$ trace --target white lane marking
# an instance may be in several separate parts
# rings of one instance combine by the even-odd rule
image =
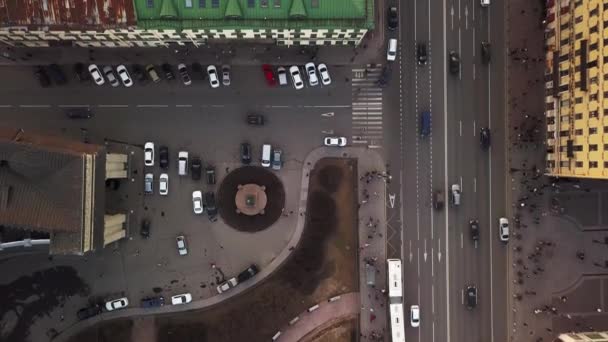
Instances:
[[[428,256],[427,249],[427,241],[428,240],[424,239],[424,251],[423,255],[425,263],[427,260],[427,254]]]
[[[476,136],[476,120],[473,120],[473,136]]]
[[[24,108],[49,108],[52,106],[50,105],[19,105],[19,107]]]
[[[211,105],[212,108],[222,108],[226,106],[224,105],[219,105],[215,104],[217,105]]]
[[[468,5],[465,4],[465,29],[468,30]]]
[[[175,106],[178,108],[190,108],[193,106],[189,104],[176,104]]]
[[[0,108],[8,108],[13,107],[13,105],[0,105]]]
[[[438,262],[441,262],[442,253],[441,250],[441,240],[442,239],[438,238]]]
[[[63,108],[87,108],[91,106],[87,105],[58,105],[58,107]]]
[[[450,334],[450,286],[449,247],[449,243],[446,243],[446,260],[445,264],[446,270],[445,277],[446,287],[445,285],[446,299],[446,317],[445,321],[446,327],[446,342],[450,342],[451,339]],[[448,144],[448,125],[444,124],[444,133],[443,137],[444,141],[444,189],[448,189],[448,158],[447,154]],[[448,122],[447,103],[447,63],[443,63],[443,105],[444,123]],[[444,61],[447,60],[447,26],[446,15],[447,9],[446,4],[446,0],[443,0],[443,9],[442,13],[443,25],[443,41]],[[445,235],[447,239],[448,233],[449,210],[445,210]],[[444,199],[447,204],[448,190],[444,195]],[[453,29],[453,6],[452,8],[452,31]]]
[[[491,329],[491,342],[494,342],[494,324],[493,295],[493,245],[494,244],[490,243],[490,299]],[[489,155],[489,199],[488,203],[490,203],[489,207],[489,211],[490,225],[491,227],[492,217],[492,159],[491,148],[490,146]],[[491,72],[489,72],[488,76],[488,127],[491,127],[491,117],[490,113],[491,103]],[[487,27],[488,33],[488,37],[490,37],[491,29],[491,22],[490,11],[487,11],[488,19]],[[504,70],[506,76],[506,69],[507,63],[505,63]],[[505,115],[505,122],[507,118]]]
[[[128,105],[117,104],[111,105],[104,105],[102,104],[97,106],[100,108],[126,108],[130,106]]]
[[[464,237],[463,239],[463,234],[464,233],[460,232],[460,246],[462,250],[463,248],[463,243]]]
[[[460,181],[461,195],[463,191],[463,179],[461,175],[460,177]]]
[[[421,270],[420,263],[420,249],[421,248],[417,247],[417,272],[419,279],[420,277],[420,268]]]
[[[473,42],[472,46],[473,52],[472,54],[474,58],[476,55],[476,40],[475,42],[476,29],[474,25],[473,27]]]
[[[451,23],[451,30],[455,29],[454,28],[454,11],[453,4],[450,9]]]
[[[136,107],[141,108],[167,108],[168,106],[169,105],[159,104],[146,104],[142,105],[136,105]]]
[[[464,304],[464,289],[461,289],[461,304],[465,305]]]
[[[412,242],[412,240],[409,240],[409,262],[411,263],[413,259]]]
[[[474,192],[477,192],[477,180],[475,176],[473,179],[473,182]]]
[[[414,35],[414,42],[418,41],[417,40],[417,20],[416,9],[417,9],[416,5],[417,1],[414,1]]]
[[[473,63],[473,71],[472,69],[473,73],[473,80],[477,79],[476,78],[476,65],[477,64]]]
[[[459,26],[458,31],[458,52],[459,56],[462,56],[461,49],[461,29]],[[459,73],[459,80],[463,79],[462,78],[462,57],[459,58],[461,58],[460,62]]]
[[[459,134],[462,138],[462,120],[459,120]]]
[[[432,304],[432,312],[434,315],[435,311],[435,304],[434,287],[434,283],[431,284],[432,288],[431,294]]]
[[[434,249],[435,248],[431,247],[431,276],[434,278]]]
[[[350,105],[319,105],[309,106],[305,105],[304,108],[349,108],[352,106]]]
[[[461,2],[462,1],[458,0],[458,18],[460,22],[461,19]]]

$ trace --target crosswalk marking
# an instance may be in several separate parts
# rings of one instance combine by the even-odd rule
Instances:
[[[383,139],[382,101],[383,97],[383,89],[377,86],[377,82],[380,78],[382,73],[382,65],[368,65],[363,68],[353,68],[351,81],[352,87],[352,144],[365,145],[369,147],[381,147]]]

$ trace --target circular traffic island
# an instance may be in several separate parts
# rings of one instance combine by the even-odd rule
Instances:
[[[218,195],[219,213],[226,224],[239,231],[246,232],[256,232],[261,231],[269,227],[279,219],[283,211],[285,200],[285,191],[282,183],[278,177],[268,169],[255,166],[245,166],[232,171],[224,178],[219,188]]]

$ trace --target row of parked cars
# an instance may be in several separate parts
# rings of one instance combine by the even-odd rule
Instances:
[[[80,309],[77,313],[78,320],[82,320],[101,314],[104,310],[108,312],[123,309],[129,306],[130,303],[127,297],[122,297],[105,302],[103,306],[99,304]],[[165,300],[163,296],[152,296],[141,299],[141,307],[146,308],[159,307],[164,306]],[[189,293],[183,293],[171,297],[171,305],[177,305],[186,304],[192,302],[192,295]]]

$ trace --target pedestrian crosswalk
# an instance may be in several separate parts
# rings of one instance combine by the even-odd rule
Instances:
[[[371,148],[381,148],[383,136],[382,101],[382,88],[378,85],[382,72],[382,65],[368,65],[363,68],[358,68],[352,69],[352,141],[353,145],[366,145]]]

